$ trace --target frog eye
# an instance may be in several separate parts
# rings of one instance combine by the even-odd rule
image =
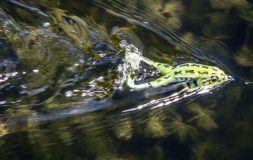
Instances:
[[[211,82],[217,82],[218,81],[218,77],[216,76],[211,76]]]

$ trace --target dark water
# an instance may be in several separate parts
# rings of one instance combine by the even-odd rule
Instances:
[[[253,103],[252,97],[253,65],[252,44],[253,40],[252,1],[242,0],[235,1],[223,0],[194,0],[182,1],[152,0],[131,1],[109,0],[45,1],[41,0],[33,1],[27,1],[1,0],[0,5],[0,146],[0,159],[20,160],[35,159],[61,160],[65,159],[130,160],[141,159],[174,160],[252,159],[253,153]],[[158,108],[154,108],[149,102],[158,101],[175,93],[181,88],[180,84],[158,89],[134,92],[121,83],[122,77],[119,67],[123,62],[123,52],[119,45],[121,40],[126,40],[140,49],[144,55],[156,61],[172,64],[186,62],[196,62],[206,64],[217,65],[235,78],[236,80],[205,94],[195,94]],[[151,67],[146,71],[142,70],[141,75],[144,79],[154,73]],[[130,112],[123,112],[141,105],[148,106],[143,109]]]

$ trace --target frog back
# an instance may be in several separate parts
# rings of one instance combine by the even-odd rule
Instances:
[[[185,63],[173,67],[173,73],[175,77],[190,77],[194,78],[210,76],[219,70],[217,67],[200,64],[192,63]]]

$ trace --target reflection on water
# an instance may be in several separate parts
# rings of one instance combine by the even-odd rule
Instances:
[[[246,0],[232,1],[201,0],[193,1],[158,0],[154,1],[146,0],[125,2],[120,0],[94,1],[63,1],[57,0],[49,1],[39,0],[35,2],[26,1],[2,0],[0,4],[0,152],[0,159],[96,159],[100,160],[111,159],[199,159],[250,159],[252,155],[252,112],[252,86],[244,83],[252,81],[252,68],[253,60],[251,55],[252,49],[252,3]],[[205,94],[189,94],[186,98],[177,97],[175,104],[173,95],[180,92],[183,84],[168,86],[164,88],[135,92],[130,91],[121,81],[122,75],[119,67],[124,61],[123,51],[119,44],[121,40],[126,40],[140,49],[145,56],[157,61],[172,64],[187,62],[195,62],[219,66],[234,77],[236,81]],[[152,68],[144,65],[140,72],[140,76],[145,80],[157,75]],[[144,106],[143,109],[126,112],[137,106]],[[161,103],[164,107],[155,107]]]

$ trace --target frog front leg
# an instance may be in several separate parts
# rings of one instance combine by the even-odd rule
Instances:
[[[188,88],[191,89],[195,89],[199,87],[201,87],[202,80],[196,78],[186,77],[177,77],[175,78],[177,82],[186,82]]]
[[[141,60],[147,64],[152,66],[159,70],[161,73],[161,74],[166,75],[170,73],[173,67],[167,64],[156,62],[153,61],[145,57],[141,57]]]

